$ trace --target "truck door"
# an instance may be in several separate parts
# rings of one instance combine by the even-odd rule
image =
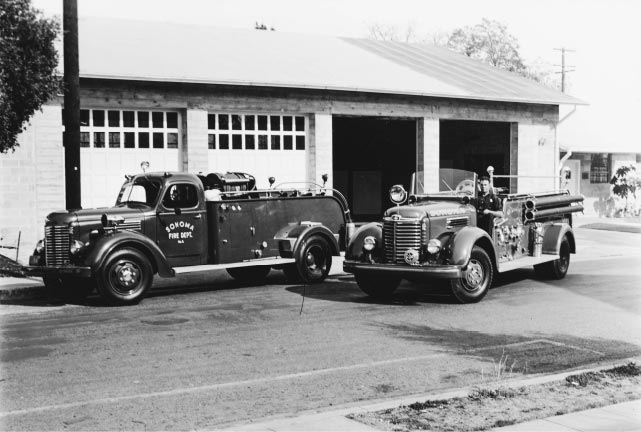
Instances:
[[[167,187],[158,208],[157,237],[158,245],[165,254],[172,266],[200,265],[206,263],[206,243],[207,239],[206,226],[206,214],[203,201],[200,196],[200,189],[191,183],[173,183]]]

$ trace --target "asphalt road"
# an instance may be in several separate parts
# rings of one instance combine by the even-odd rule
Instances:
[[[501,358],[513,375],[545,373],[601,362],[615,361],[641,354],[641,234],[576,229],[579,252],[573,258],[567,278],[561,281],[538,281],[530,268],[505,274],[480,304],[456,305],[442,283],[428,291],[415,284],[404,283],[390,303],[374,303],[360,291],[350,275],[337,273],[321,285],[309,287],[286,285],[280,272],[272,271],[266,286],[239,286],[223,272],[162,283],[140,305],[129,307],[106,307],[95,297],[80,305],[63,305],[43,301],[1,306],[0,427],[4,430],[108,430],[213,429],[278,415],[458,387],[482,382],[496,376]]]

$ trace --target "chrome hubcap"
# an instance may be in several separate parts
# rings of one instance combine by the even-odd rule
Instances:
[[[123,287],[128,288],[134,286],[139,282],[140,276],[140,272],[138,268],[131,263],[121,263],[116,267],[115,272],[116,278],[119,284]]]
[[[476,289],[482,284],[484,277],[484,271],[483,267],[480,262],[472,259],[468,265],[465,275],[465,278],[468,286],[472,289]]]

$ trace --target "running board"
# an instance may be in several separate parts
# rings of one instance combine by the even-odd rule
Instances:
[[[529,266],[533,266],[547,262],[553,261],[560,258],[560,255],[550,254],[543,254],[538,257],[533,257],[529,256],[517,259],[512,261],[503,262],[498,263],[498,272],[500,273],[512,270]]]
[[[176,267],[173,269],[175,275],[181,274],[225,269],[230,268],[261,266],[274,266],[295,263],[295,258],[282,258],[278,257],[276,258],[271,258],[259,259],[248,261],[224,264],[187,266],[181,267]]]

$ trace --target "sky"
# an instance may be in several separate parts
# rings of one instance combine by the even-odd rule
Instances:
[[[521,54],[527,63],[542,61],[552,66],[561,64],[561,54],[557,49],[563,47],[573,51],[566,54],[566,64],[576,70],[567,75],[567,93],[587,102],[590,106],[579,106],[563,125],[560,135],[562,145],[577,150],[599,148],[641,152],[641,140],[635,132],[641,112],[641,0],[478,0],[314,0],[78,0],[78,16],[94,16],[189,23],[213,26],[252,29],[257,21],[282,32],[368,38],[369,28],[375,24],[395,26],[401,31],[411,26],[418,36],[441,32],[449,32],[456,28],[478,24],[484,18],[502,22],[519,41]],[[32,4],[49,16],[62,14],[62,0],[32,0]],[[574,107],[562,107],[562,117]]]

